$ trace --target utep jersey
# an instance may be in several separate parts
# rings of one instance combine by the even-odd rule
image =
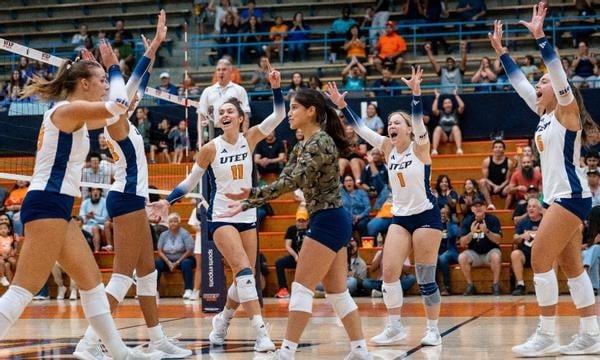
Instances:
[[[431,165],[426,165],[420,161],[414,153],[412,141],[408,148],[402,153],[398,153],[394,146],[387,159],[387,167],[392,193],[393,200],[392,205],[392,212],[394,216],[406,216],[418,214],[433,208],[436,202],[430,188]]]
[[[62,101],[55,104],[53,108],[45,112],[38,137],[36,159],[32,179],[29,190],[38,190],[59,193],[76,197],[81,197],[80,186],[83,168],[90,146],[88,131],[85,124],[79,129],[71,133],[62,132],[52,122],[51,118],[56,109],[70,102]]]
[[[129,132],[127,137],[121,141],[117,141],[111,138],[107,128],[104,129],[104,133],[107,140],[107,144],[114,160],[115,160],[116,169],[113,183],[110,190],[139,196],[148,198],[148,171],[143,139],[135,126],[129,123]]]
[[[586,175],[579,165],[581,142],[581,131],[571,131],[565,128],[556,118],[554,112],[541,116],[535,134],[535,142],[539,151],[543,182],[542,185],[545,203],[550,204],[559,198],[584,198],[591,197]]]
[[[251,152],[246,138],[240,133],[236,144],[230,144],[223,140],[222,136],[217,137],[214,141],[216,153],[213,161],[207,169],[211,190],[208,214],[208,220],[216,222],[247,223],[252,223],[256,222],[256,208],[251,208],[232,217],[220,217],[220,215],[229,210],[228,205],[234,203],[234,201],[226,197],[224,193],[239,193],[242,188],[252,188],[252,179],[253,161]]]

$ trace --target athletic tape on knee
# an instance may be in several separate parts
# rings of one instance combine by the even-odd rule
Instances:
[[[346,317],[346,315],[357,309],[357,305],[351,296],[348,290],[344,291],[346,292],[334,294],[327,293],[326,296],[327,301],[332,305],[338,317],[342,319]]]
[[[97,287],[89,290],[80,290],[81,304],[85,315],[87,319],[106,314],[110,314],[110,306],[106,294],[104,284],[100,283]]]
[[[573,278],[569,278],[567,282],[572,299],[577,309],[584,308],[595,304],[595,298],[591,281],[586,271],[577,277]]]
[[[235,280],[236,280],[237,293],[239,297],[239,302],[243,303],[259,299],[258,298],[254,276],[253,274],[251,275],[245,275],[237,276]]]
[[[157,292],[157,285],[158,273],[156,269],[154,271],[142,277],[137,277],[136,286],[136,294],[139,296],[156,296]]]
[[[382,290],[384,302],[387,308],[392,309],[402,307],[403,303],[403,292],[401,284],[399,280],[392,283],[382,283]]]
[[[34,295],[26,289],[15,285],[11,285],[4,295],[0,299],[0,313],[13,324],[18,320],[24,310],[31,301]]]
[[[552,306],[558,304],[558,284],[556,275],[553,269],[549,271],[544,273],[534,273],[534,277],[533,277],[536,296],[539,306]]]
[[[436,270],[436,264],[416,264],[416,275],[419,286],[420,293],[422,297],[423,301],[426,306],[433,306],[441,303],[441,298],[440,294],[439,289],[435,280]]]
[[[238,295],[236,283],[234,281],[228,289],[228,293],[227,293],[229,298],[237,303],[240,303],[240,300]]]
[[[312,307],[314,292],[301,284],[297,282],[292,282],[291,289],[291,293],[289,305],[289,311],[296,311],[301,312],[312,313]]]
[[[110,294],[114,298],[120,303],[123,301],[129,289],[133,283],[133,279],[125,275],[117,273],[113,273],[108,284],[106,288],[106,293]]]

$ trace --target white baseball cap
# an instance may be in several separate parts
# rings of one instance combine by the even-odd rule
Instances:
[[[162,78],[160,79],[167,77],[165,78],[170,78],[170,76],[168,72],[162,72],[159,77],[160,78]]]

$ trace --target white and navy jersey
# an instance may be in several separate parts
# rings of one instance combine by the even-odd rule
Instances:
[[[234,202],[225,196],[225,193],[239,193],[242,188],[252,188],[253,161],[252,156],[247,139],[241,134],[240,134],[236,143],[232,145],[223,140],[222,135],[213,140],[216,152],[214,160],[207,169],[211,190],[208,214],[208,220],[216,222],[247,223],[252,223],[256,222],[256,208],[251,208],[238,214],[233,217],[219,217],[220,215],[229,210],[228,205]]]
[[[559,198],[583,198],[592,197],[584,170],[579,164],[581,142],[581,131],[571,131],[565,128],[556,118],[554,112],[541,116],[535,134],[535,140],[540,156],[540,162],[542,171],[544,202],[550,204]]]
[[[58,107],[68,104],[68,101],[62,101],[55,104],[53,108],[45,112],[38,139],[36,157],[33,175],[29,190],[39,190],[79,197],[81,196],[80,187],[82,171],[90,146],[88,131],[85,124],[79,129],[71,133],[61,132],[54,124],[51,119],[52,115]]]
[[[129,133],[127,137],[121,141],[117,141],[111,138],[109,131],[105,128],[104,132],[109,149],[115,162],[116,169],[113,183],[110,190],[139,196],[141,197],[148,198],[148,171],[143,139],[135,126],[129,124]]]
[[[436,201],[430,187],[431,169],[431,165],[426,165],[418,159],[413,150],[414,141],[408,147],[403,153],[398,153],[394,146],[387,159],[387,165],[393,200],[392,210],[393,216],[408,216],[418,214],[433,208]]]

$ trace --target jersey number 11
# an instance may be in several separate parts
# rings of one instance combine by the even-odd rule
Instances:
[[[233,180],[242,180],[243,178],[243,164],[238,164],[240,165],[232,165],[231,168]]]

